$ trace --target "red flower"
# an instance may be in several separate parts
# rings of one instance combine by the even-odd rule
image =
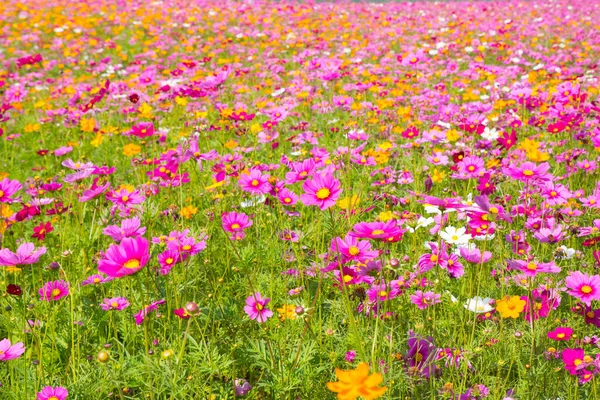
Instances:
[[[34,228],[34,233],[31,238],[35,238],[41,241],[45,240],[45,235],[53,231],[53,227],[51,223],[49,222],[45,222],[47,223],[39,223],[41,224],[35,227]]]

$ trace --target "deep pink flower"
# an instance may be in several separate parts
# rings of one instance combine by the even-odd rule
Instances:
[[[114,277],[106,277],[100,274],[95,274],[88,277],[83,281],[82,280],[81,286],[94,285],[102,284],[108,282],[109,282],[115,279]]]
[[[136,273],[144,267],[148,261],[149,257],[149,245],[147,240],[142,237],[135,238],[124,238],[120,244],[111,244],[103,257],[98,262],[98,271],[112,277],[120,277]]]
[[[567,292],[589,306],[591,305],[591,301],[600,299],[600,276],[596,275],[589,275],[576,270],[566,278],[566,287],[572,289]]]
[[[552,175],[548,172],[551,166],[547,163],[542,163],[538,165],[532,162],[525,162],[518,167],[511,166],[511,167],[503,167],[503,173],[509,177],[515,179],[525,182],[534,180],[538,180],[547,181],[551,179]]]
[[[47,386],[37,393],[37,397],[36,400],[65,400],[68,395],[68,391],[66,388],[59,386],[55,387]]]
[[[16,344],[11,344],[11,341],[8,339],[4,339],[0,341],[0,361],[6,361],[18,358],[25,352],[25,348],[22,342],[14,343]]]
[[[513,260],[509,260],[508,264],[511,269],[515,269],[523,272],[527,276],[533,277],[540,273],[558,273],[562,270],[552,261],[545,263],[541,263],[533,261]]]
[[[267,174],[263,175],[260,170],[253,170],[248,174],[241,173],[238,182],[241,189],[252,194],[268,194],[271,190],[271,185],[269,182],[269,175]]]
[[[569,348],[564,350],[562,354],[562,359],[565,365],[565,369],[570,372],[571,375],[576,375],[579,369],[583,368],[584,361],[585,362],[591,362],[591,357],[587,356],[590,360],[586,361],[585,358],[586,358],[584,350],[580,348],[572,349]]]
[[[182,261],[182,258],[179,252],[175,250],[168,249],[158,255],[158,260],[160,265],[160,269],[159,271],[161,275],[167,275],[173,267],[173,266]]]
[[[152,136],[154,133],[154,126],[152,122],[140,122],[132,127],[130,132],[128,133],[131,135],[141,138]]]
[[[277,194],[277,197],[281,204],[285,206],[295,205],[297,202],[299,197],[292,191],[286,188],[282,188]]]
[[[337,237],[331,240],[330,250],[336,258],[338,254],[341,254],[342,262],[354,261],[355,262],[365,263],[370,260],[378,256],[380,252],[371,249],[371,245],[367,240],[359,241],[354,237],[350,235],[346,235],[344,239]]]
[[[105,184],[101,185],[96,185],[100,178],[96,178],[90,188],[85,190],[79,198],[78,201],[81,202],[86,202],[97,197],[110,187],[110,182],[106,182]]]
[[[310,180],[306,180],[303,184],[304,193],[299,197],[302,203],[307,206],[313,205],[318,206],[322,211],[333,206],[334,206],[342,191],[340,181],[336,179],[331,175],[322,176],[317,174]]]
[[[222,227],[226,232],[231,233],[242,231],[249,227],[253,225],[253,221],[249,219],[248,215],[243,213],[231,212],[226,212],[222,214]]]
[[[69,285],[65,280],[60,280],[47,282],[39,291],[40,299],[41,300],[49,301],[54,300],[58,300],[65,297],[69,294]]]
[[[246,305],[244,308],[244,310],[251,320],[256,320],[260,323],[263,323],[273,315],[273,312],[267,308],[267,306],[271,299],[269,298],[262,298],[261,293],[255,292],[246,299]]]
[[[569,327],[559,327],[555,329],[554,330],[547,333],[548,338],[549,338],[556,341],[568,341],[571,337],[573,333],[573,329]]]

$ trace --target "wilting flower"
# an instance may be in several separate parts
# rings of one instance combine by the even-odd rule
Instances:
[[[244,308],[244,310],[251,320],[256,320],[260,323],[263,323],[273,315],[273,312],[267,308],[267,304],[270,302],[271,298],[262,298],[261,293],[256,292],[246,298],[246,305]]]
[[[151,303],[150,305],[144,307],[134,316],[136,325],[140,325],[144,321],[146,316],[151,312],[158,310],[158,307],[166,302],[166,301],[167,300],[163,299]]]
[[[65,400],[68,395],[68,391],[66,388],[59,386],[55,387],[47,386],[37,393],[37,397],[36,400]]]
[[[497,300],[496,305],[496,310],[500,313],[503,318],[518,318],[520,314],[524,309],[527,302],[523,300],[518,296],[506,296],[502,299]]]
[[[142,237],[135,238],[124,238],[120,244],[111,244],[103,257],[98,262],[98,271],[112,277],[120,277],[136,273],[144,267],[148,261],[149,257],[149,248],[148,241]]]
[[[337,398],[341,400],[353,400],[362,397],[368,400],[376,399],[383,395],[386,391],[388,387],[377,387],[383,380],[381,373],[374,373],[369,376],[369,366],[365,363],[360,363],[355,370],[344,370],[336,369],[337,382],[328,382],[327,386],[332,392],[337,393]]]
[[[12,345],[9,339],[4,339],[0,341],[0,361],[6,361],[18,358],[25,352],[25,348],[22,342],[16,343]]]
[[[39,291],[40,299],[41,300],[49,301],[54,300],[58,300],[68,295],[69,293],[69,285],[65,280],[60,280],[47,282]]]

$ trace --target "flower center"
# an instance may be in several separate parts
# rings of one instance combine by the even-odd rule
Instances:
[[[121,200],[124,202],[127,202],[129,199],[129,197],[125,195],[126,196],[122,196]]]
[[[432,256],[431,254],[430,261],[432,262],[436,262],[438,260],[438,256],[434,254]]]
[[[573,365],[577,367],[578,366],[583,362],[581,359],[576,359],[573,361]]]
[[[587,363],[593,362],[591,361],[593,360],[591,356],[587,355],[585,355],[583,361]]]
[[[591,293],[593,291],[592,287],[588,285],[585,285],[581,287],[580,290],[582,293],[587,294]]]
[[[167,265],[171,265],[174,261],[174,259],[169,257],[169,259],[168,257],[165,261]]]
[[[566,336],[565,335],[564,333],[559,333],[558,335],[557,333],[557,338],[562,339]]]
[[[471,172],[475,170],[475,167],[472,165],[468,167],[468,170]]]
[[[59,398],[55,396],[52,396],[47,399],[49,400],[60,400]]]
[[[527,169],[523,171],[523,174],[526,176],[531,176],[535,173],[531,170]]]
[[[56,297],[60,295],[61,294],[61,290],[57,288],[52,290],[51,295],[52,297]]]
[[[231,229],[239,229],[241,226],[237,223],[235,223],[231,225]]]
[[[350,275],[344,275],[343,278],[344,283],[347,283],[353,279],[354,278]]]
[[[119,303],[115,301],[110,304],[112,308],[117,308],[119,304],[117,304]]]
[[[527,269],[533,271],[537,270],[537,265],[534,263],[532,262],[527,265]]]
[[[93,279],[94,284],[95,283],[99,283],[100,282],[100,278],[97,278],[97,277]]]
[[[291,203],[292,199],[288,197],[286,197],[285,199],[284,197],[284,202],[287,203]]]
[[[140,265],[140,261],[136,259],[133,259],[129,260],[123,264],[123,267],[129,269],[135,269],[139,267]]]
[[[359,248],[355,246],[351,246],[348,251],[350,255],[355,256],[361,253]]]
[[[327,188],[320,188],[316,193],[316,197],[321,200],[326,199],[330,196],[331,193],[329,189]]]
[[[451,237],[453,241],[457,241],[459,239],[457,235],[454,235]]]
[[[595,315],[593,311],[590,311],[586,313],[586,316],[589,318],[594,318]]]
[[[0,197],[3,197],[4,195],[4,193],[1,189],[0,191]]]
[[[253,181],[252,179],[251,185],[255,187],[259,185],[259,181],[255,179]]]
[[[389,294],[387,292],[382,290],[382,291],[379,292],[379,296],[381,297],[385,297]]]
[[[372,231],[372,235],[381,235],[385,233],[383,230],[379,229]]]
[[[183,248],[182,249],[187,251],[188,250],[192,249],[191,248],[191,246],[189,245],[185,245],[181,247]]]
[[[258,303],[256,305],[256,309],[259,311],[263,310],[263,308],[264,308],[262,304]]]

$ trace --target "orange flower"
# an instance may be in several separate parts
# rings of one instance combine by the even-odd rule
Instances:
[[[369,366],[365,363],[360,363],[356,369],[347,371],[336,369],[336,375],[339,381],[337,382],[328,382],[327,386],[331,391],[337,393],[338,400],[354,400],[361,396],[367,400],[377,399],[386,392],[387,387],[377,387],[383,380],[381,373],[376,373],[369,375]]]
[[[496,301],[496,310],[500,313],[503,318],[518,318],[521,312],[523,312],[526,302],[518,296],[506,296],[502,299]]]

